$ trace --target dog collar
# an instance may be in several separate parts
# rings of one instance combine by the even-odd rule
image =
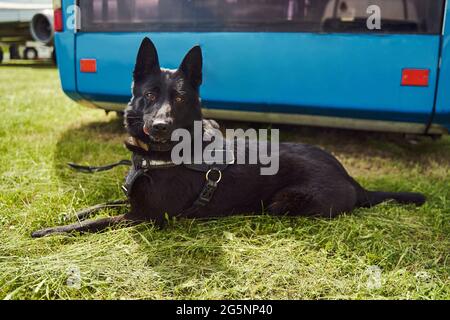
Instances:
[[[177,164],[176,164],[171,161],[161,160],[157,160],[151,159],[147,157],[143,157],[143,158],[139,160],[140,162],[137,166],[141,169],[148,169],[167,168],[177,166]]]
[[[126,141],[127,144],[143,149],[143,150],[148,152],[149,150],[149,145],[141,140],[130,136]]]
[[[129,136],[125,141],[126,146],[133,152],[135,151],[130,149],[131,146],[132,148],[133,149],[139,149],[143,151],[143,153],[154,152],[166,152],[170,151],[171,147],[172,146],[166,145],[159,145],[155,143],[153,144],[145,142],[135,137],[133,137]]]

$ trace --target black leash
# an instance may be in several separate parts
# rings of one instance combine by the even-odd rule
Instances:
[[[122,165],[131,166],[133,163],[129,160],[119,160],[121,161],[115,163],[103,166],[86,166],[73,163],[67,163],[71,168],[79,172],[86,173],[92,173],[111,170],[115,167]]]

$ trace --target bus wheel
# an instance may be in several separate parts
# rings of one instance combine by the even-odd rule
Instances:
[[[36,49],[31,47],[27,47],[24,51],[24,59],[29,60],[34,60],[38,58],[38,53]]]
[[[0,46],[0,63],[2,63],[3,59],[4,54],[3,56],[3,50]]]

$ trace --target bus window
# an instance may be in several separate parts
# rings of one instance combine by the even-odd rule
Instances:
[[[334,0],[328,2],[324,14],[322,21],[322,27],[324,31],[331,32],[363,32],[368,29],[367,26],[368,12],[369,6],[375,5],[379,8],[379,12],[381,20],[380,29],[374,31],[398,33],[423,33],[435,34],[440,33],[443,5],[443,1],[403,0]]]
[[[222,31],[235,32],[371,32],[396,33],[439,34],[441,30],[444,0],[98,0],[97,0],[80,0],[82,16],[81,31],[179,31],[218,32]],[[369,16],[366,9],[371,5],[377,5],[380,9],[381,17],[381,29],[368,30],[366,22]]]

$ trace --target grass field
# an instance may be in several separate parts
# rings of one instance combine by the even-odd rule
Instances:
[[[147,225],[90,235],[64,236],[31,239],[30,234],[32,230],[73,221],[76,210],[108,200],[124,198],[120,187],[127,169],[122,167],[108,172],[91,175],[72,172],[64,165],[70,161],[91,164],[104,164],[130,156],[122,145],[125,135],[120,120],[114,115],[76,105],[62,94],[56,69],[48,67],[1,66],[0,74],[0,297],[6,299],[168,299],[260,298],[285,299],[387,299],[450,299],[450,137],[435,141],[421,138],[416,146],[397,135],[375,134],[348,131],[282,127],[282,140],[301,141],[320,145],[334,153],[363,185],[372,189],[421,191],[428,196],[429,201],[421,208],[385,204],[331,220],[258,216],[235,217],[212,221],[176,220],[163,230]],[[103,216],[115,212],[101,212]]]

